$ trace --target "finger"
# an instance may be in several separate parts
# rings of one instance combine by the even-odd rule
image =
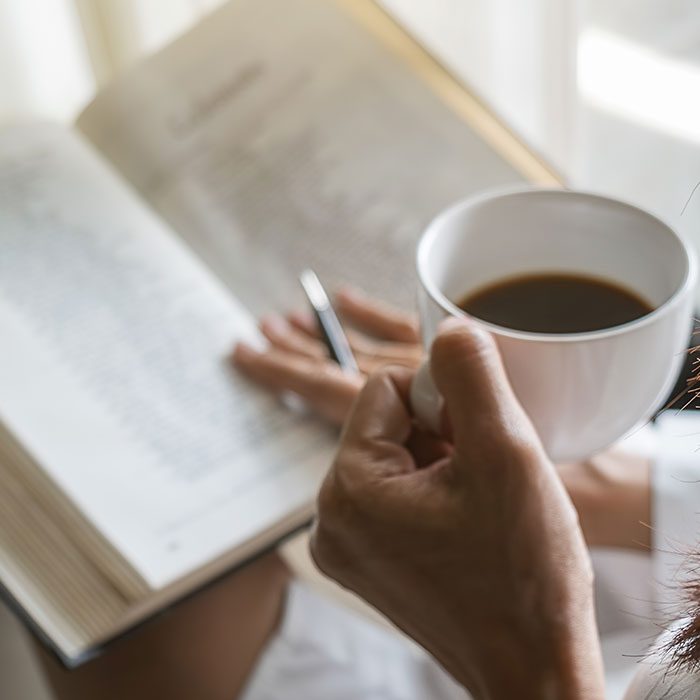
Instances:
[[[316,318],[309,312],[296,310],[291,312],[287,315],[287,321],[299,331],[308,335],[314,338],[320,338],[321,336]]]
[[[361,373],[365,376],[369,376],[382,369],[388,366],[400,366],[415,370],[420,365],[420,361],[414,361],[408,358],[386,357],[380,357],[368,356],[355,352],[354,354]]]
[[[386,363],[377,360],[374,354],[374,348],[369,339],[351,331],[344,329],[347,339],[360,371],[364,375],[368,375]],[[296,311],[290,313],[287,318],[290,326],[293,326],[298,333],[305,336],[313,341],[318,342],[321,336],[315,319],[312,315]]]
[[[513,393],[506,375],[499,352],[491,335],[467,320],[453,318],[443,322],[431,350],[431,371],[436,385],[445,400],[447,412],[453,431],[455,444],[464,446],[465,442],[483,441],[489,438],[507,440],[507,431],[523,426],[528,426],[528,422]]]
[[[407,447],[413,456],[418,469],[432,466],[450,457],[453,452],[453,447],[442,439],[434,434],[414,428],[406,444]]]
[[[355,468],[365,469],[384,475],[415,471],[415,464],[410,454],[404,446],[412,431],[412,418],[407,407],[408,397],[413,372],[405,368],[389,367],[379,371],[370,377],[355,404],[347,423],[343,437],[341,452],[352,455],[351,465]],[[367,458],[357,457],[358,453]]]
[[[272,314],[263,318],[260,323],[260,329],[273,346],[286,351],[318,360],[322,360],[328,358],[328,353],[323,343],[310,335],[293,327],[286,319],[276,314]]]
[[[415,368],[420,363],[423,353],[421,346],[413,343],[377,341],[353,330],[347,330],[346,334],[351,348],[358,358],[358,362],[366,361],[369,366],[368,373],[382,365],[395,364]]]
[[[382,339],[411,343],[419,342],[418,323],[414,316],[397,310],[385,303],[369,298],[357,290],[346,288],[339,291],[336,297],[337,309],[343,317],[365,332]]]
[[[250,378],[276,393],[291,391],[302,397],[310,407],[323,417],[337,425],[342,424],[348,413],[363,384],[363,378],[345,373],[338,367],[328,362],[323,362],[292,354],[273,348],[260,353],[246,344],[240,342],[234,351],[233,360],[236,366]]]
[[[345,328],[345,333],[352,351],[356,358],[359,367],[362,373],[368,375],[388,364],[393,364],[416,368],[421,362],[423,355],[423,351],[420,345],[416,343],[392,342],[382,342],[374,340],[359,332]],[[288,323],[299,333],[315,339],[321,338],[314,317],[306,312],[294,311],[287,316]]]

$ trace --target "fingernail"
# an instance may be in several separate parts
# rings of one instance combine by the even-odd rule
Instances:
[[[267,332],[277,336],[285,336],[289,331],[289,325],[284,318],[276,314],[271,314],[265,317],[261,323],[261,325]]]

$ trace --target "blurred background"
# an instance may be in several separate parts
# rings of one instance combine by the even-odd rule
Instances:
[[[692,200],[682,218],[680,212],[700,177],[700,3],[693,0],[420,0],[378,0],[382,5],[499,114],[503,120],[562,173],[570,186],[607,192],[644,205],[680,228],[700,247],[700,196]],[[176,37],[224,0],[0,0],[0,123],[38,117],[71,121],[99,88],[138,59]]]

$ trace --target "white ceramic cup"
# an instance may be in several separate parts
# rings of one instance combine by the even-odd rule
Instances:
[[[649,302],[654,310],[640,319],[608,329],[574,334],[547,334],[518,331],[475,320],[494,335],[515,393],[531,418],[550,457],[557,462],[583,459],[616,441],[652,415],[672,387],[681,366],[692,327],[693,292],[696,281],[696,261],[690,248],[676,232],[657,218],[632,205],[597,195],[563,190],[520,189],[485,193],[455,204],[431,222],[418,245],[417,262],[423,343],[429,348],[442,318],[467,315],[454,303],[472,291],[505,278],[537,272],[563,272],[603,278],[630,289]],[[425,363],[415,377],[410,395],[417,420],[436,430],[443,405]]]

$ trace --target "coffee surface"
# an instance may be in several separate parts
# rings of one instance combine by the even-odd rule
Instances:
[[[541,273],[508,278],[471,292],[458,302],[458,306],[470,315],[496,325],[516,330],[544,333],[580,333],[610,328],[630,322],[651,312],[654,308],[633,292],[607,280],[570,274]]]

